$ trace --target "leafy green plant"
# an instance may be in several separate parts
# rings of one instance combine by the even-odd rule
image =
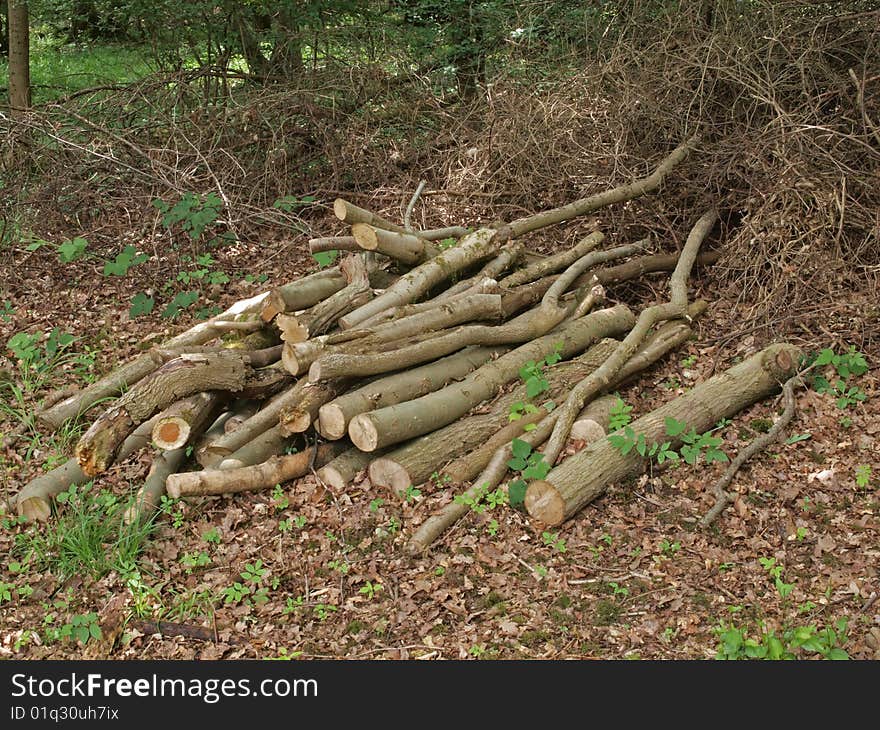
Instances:
[[[15,588],[15,585],[11,583],[7,583],[0,581],[0,604],[7,602],[11,602],[12,598],[12,593]]]
[[[374,583],[368,579],[364,585],[359,590],[359,594],[366,596],[368,600],[372,600],[377,593],[383,591],[384,589],[381,583]]]
[[[162,317],[168,319],[175,319],[179,314],[197,301],[199,297],[199,292],[194,290],[180,292],[175,295],[172,300],[161,313]]]
[[[149,314],[153,310],[155,303],[155,299],[142,292],[137,292],[132,299],[129,311],[129,315],[132,319],[144,315]]]
[[[331,604],[317,603],[313,608],[313,612],[319,621],[323,622],[329,617],[330,613],[338,611],[338,607]]]
[[[180,563],[184,568],[186,573],[190,575],[195,568],[204,567],[211,564],[211,558],[206,552],[201,551],[199,552],[188,552],[183,554],[180,559]]]
[[[88,240],[79,236],[74,238],[66,240],[60,244],[57,248],[59,259],[62,263],[69,263],[77,260],[83,256],[88,246]]]
[[[870,465],[863,464],[856,466],[855,475],[855,479],[856,485],[860,488],[867,488],[870,483],[872,473],[872,469]]]
[[[202,539],[206,542],[210,544],[219,544],[221,541],[221,537],[219,531],[215,526],[210,529],[202,534]]]
[[[322,269],[333,264],[339,255],[339,250],[330,250],[328,251],[312,253],[312,257],[318,265],[319,269]]]
[[[288,508],[290,503],[288,498],[279,484],[276,484],[271,494],[272,501],[276,510],[281,511]]]
[[[660,542],[660,550],[661,554],[668,557],[672,557],[680,550],[681,546],[678,541],[671,542],[665,538]]]
[[[72,640],[84,645],[88,643],[91,639],[97,640],[102,638],[102,633],[96,612],[92,612],[85,614],[77,614],[71,617],[70,622],[63,624],[57,636],[60,639]]]
[[[221,594],[226,604],[237,604],[242,602],[247,596],[251,594],[252,590],[251,586],[246,586],[240,582],[235,582],[230,586],[224,588]]]
[[[109,261],[105,262],[103,270],[104,276],[125,276],[131,268],[147,261],[149,257],[146,254],[138,253],[136,248],[132,245],[126,245],[122,252],[118,253],[113,261]]]
[[[848,641],[847,632],[847,619],[841,618],[830,627],[819,630],[816,625],[798,626],[784,629],[781,635],[767,630],[763,623],[759,623],[757,636],[750,637],[745,627],[721,624],[715,629],[719,642],[715,659],[726,660],[759,659],[772,660],[795,660],[806,654],[817,654],[827,660],[846,660],[850,657],[842,647]]]
[[[815,367],[833,369],[837,377],[831,382],[822,375],[817,375],[812,378],[811,385],[817,393],[829,393],[836,397],[836,404],[839,409],[845,410],[849,407],[865,401],[867,397],[865,393],[861,388],[854,386],[848,386],[847,381],[852,377],[860,376],[868,370],[867,360],[863,353],[857,351],[852,345],[845,353],[836,353],[832,348],[826,348],[819,352],[811,364]]]
[[[631,423],[631,414],[633,407],[626,404],[623,399],[617,396],[609,411],[609,431],[615,432]]]
[[[560,538],[558,533],[552,533],[548,531],[544,531],[542,534],[542,540],[545,546],[549,546],[558,552],[563,553],[567,551],[566,542],[565,540]]]
[[[3,300],[0,304],[0,318],[5,322],[10,322],[16,310],[9,300]]]
[[[260,583],[269,572],[268,568],[264,568],[263,565],[262,560],[258,559],[252,563],[246,563],[245,568],[241,573],[241,577],[246,581],[253,584]]]
[[[199,240],[207,228],[216,222],[223,207],[223,202],[217,194],[212,192],[203,197],[192,193],[186,193],[173,206],[160,199],[152,200],[152,205],[162,213],[162,224],[169,229],[178,226],[194,242]]]
[[[527,486],[526,480],[532,479],[537,480],[543,479],[549,472],[551,468],[544,460],[543,454],[533,451],[531,445],[520,439],[513,439],[511,446],[512,452],[512,458],[506,463],[510,469],[520,472],[520,477],[510,482],[508,486],[508,501],[511,506],[516,506],[524,503]]]
[[[412,485],[409,485],[404,492],[403,498],[406,503],[412,502],[422,495],[422,491]]]
[[[561,352],[563,347],[563,343],[559,342],[555,346],[553,351],[539,361],[528,361],[520,368],[519,373],[526,386],[526,393],[528,398],[532,399],[536,397],[541,393],[549,389],[549,382],[546,377],[545,372],[545,367],[557,363],[561,358]]]

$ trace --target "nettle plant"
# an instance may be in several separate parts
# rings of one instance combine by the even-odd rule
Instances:
[[[816,368],[822,368],[825,374],[833,374],[830,380],[823,375],[814,375],[810,383],[811,387],[820,394],[828,393],[835,397],[836,406],[843,412],[867,400],[867,394],[860,388],[849,384],[850,379],[867,373],[868,365],[864,354],[856,350],[854,346],[850,346],[845,353],[837,353],[831,348],[822,349],[812,362],[806,364]],[[843,415],[840,420],[844,428],[851,425],[850,415]]]
[[[607,437],[610,444],[624,456],[635,450],[640,456],[653,460],[659,465],[667,461],[676,462],[683,460],[686,464],[695,465],[703,455],[707,464],[729,461],[728,455],[719,448],[724,440],[711,434],[726,423],[720,422],[715,428],[701,434],[684,422],[671,417],[665,417],[665,434],[671,438],[662,442],[653,441],[649,442],[644,434],[636,432],[628,425]],[[682,443],[677,451],[672,446],[676,440]]]

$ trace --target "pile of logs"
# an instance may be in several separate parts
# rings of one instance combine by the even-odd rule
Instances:
[[[150,443],[156,448],[153,465],[127,518],[133,521],[151,516],[165,493],[174,498],[224,494],[269,488],[312,472],[330,489],[343,490],[365,469],[374,488],[401,494],[439,474],[441,483],[470,484],[469,493],[494,488],[504,480],[513,439],[526,440],[554,469],[527,488],[525,505],[531,515],[545,524],[559,524],[604,490],[606,484],[644,466],[638,455],[615,453],[606,440],[610,399],[604,395],[684,342],[706,304],[688,301],[687,280],[694,266],[711,264],[718,255],[699,251],[718,219],[713,210],[699,217],[679,255],[647,255],[648,240],[606,247],[604,234],[595,229],[569,250],[547,257],[528,252],[519,240],[528,232],[655,191],[696,142],[691,140],[674,150],[649,176],[559,208],[491,228],[415,231],[407,224],[401,227],[342,199],[335,200],[334,214],[350,227],[351,235],[311,240],[311,252],[340,251],[338,264],[244,301],[143,354],[89,387],[37,414],[38,422],[53,430],[101,403],[105,408],[78,441],[73,459],[27,484],[17,496],[18,512],[30,519],[47,519],[53,497],[73,484],[84,483]],[[771,393],[793,370],[797,354],[788,346],[775,346],[637,422],[647,436],[662,428],[664,415],[684,414],[699,429]],[[669,301],[646,308],[637,317],[626,305],[605,306],[606,289],[656,270],[671,272]],[[410,549],[423,550],[468,509],[453,501],[411,534]],[[523,410],[530,399],[520,371],[551,356],[540,401]]]

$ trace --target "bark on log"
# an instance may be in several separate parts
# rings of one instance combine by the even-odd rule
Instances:
[[[373,460],[370,465],[370,479],[375,486],[387,488],[400,495],[410,485],[422,485],[434,471],[456,482],[468,480],[483,467],[497,448],[522,433],[525,424],[541,418],[546,412],[543,408],[516,421],[510,423],[510,412],[513,404],[529,402],[526,385],[521,385],[493,403],[490,411],[459,419],[437,430],[408,442]],[[545,371],[549,389],[541,396],[545,401],[557,398],[601,364],[614,349],[618,341],[611,339],[603,339],[577,358],[558,363]],[[487,450],[483,448],[487,443],[494,443],[500,432],[513,433],[506,441],[501,441]],[[464,455],[445,466],[449,459],[456,454]]]
[[[521,243],[515,243],[504,247],[495,258],[488,262],[476,275],[458,282],[437,295],[432,301],[440,302],[463,293],[482,288],[481,284],[487,279],[494,281],[498,276],[512,266],[523,256],[524,249]]]
[[[588,274],[575,282],[575,286],[590,286],[595,277],[595,282],[607,286],[638,278],[648,273],[674,270],[678,262],[680,254],[662,254],[639,257],[615,266],[603,268]],[[715,250],[699,254],[695,262],[695,266],[699,267],[712,265],[720,259],[721,253]]]
[[[295,439],[283,431],[280,424],[276,424],[246,443],[234,452],[222,460],[218,468],[222,470],[235,469],[260,463],[274,455],[282,452],[287,448],[297,443]]]
[[[361,249],[382,254],[396,260],[408,266],[414,266],[422,263],[440,252],[438,247],[425,239],[411,234],[389,231],[373,227],[365,223],[357,223],[352,226],[352,235]]]
[[[348,224],[365,223],[380,229],[402,233],[409,233],[403,226],[399,226],[367,210],[353,204],[341,198],[337,198],[334,202],[334,213],[338,219]]]
[[[302,390],[302,397],[297,404],[283,409],[279,415],[279,424],[281,432],[287,436],[305,432],[316,422],[321,408],[345,391],[352,384],[353,380],[345,378],[318,384],[309,382]]]
[[[463,496],[475,498],[481,493],[494,489],[501,481],[507,470],[507,463],[511,455],[510,442],[514,438],[520,438],[534,447],[539,446],[549,435],[552,425],[540,422],[534,431],[517,433],[506,427],[489,440],[497,449],[480,447],[469,454],[448,465],[442,472],[454,481],[468,481],[479,475]],[[619,372],[612,387],[617,387],[636,372],[645,369],[686,340],[691,335],[691,328],[682,322],[670,322],[660,327]],[[406,548],[412,555],[425,550],[448,528],[467,513],[468,506],[461,501],[450,503],[428,518],[411,537]],[[690,316],[696,317],[706,309],[706,303],[698,299],[688,310]],[[617,345],[616,341],[607,341],[609,353]],[[600,398],[591,405],[600,403]],[[505,436],[507,441],[502,443]]]
[[[292,455],[273,457],[262,463],[235,469],[191,472],[169,475],[166,485],[169,496],[176,498],[190,496],[205,496],[227,494],[271,488],[277,485],[308,474],[312,468],[322,466],[345,450],[345,445],[334,442],[311,447],[305,451]]]
[[[82,485],[91,480],[82,470],[76,458],[71,458],[62,465],[44,474],[39,475],[23,487],[16,497],[17,512],[29,522],[47,520],[51,513],[51,503],[55,496],[66,490],[73,485]],[[154,419],[150,419],[137,428],[122,444],[119,450],[118,459],[121,460],[149,445]]]
[[[504,226],[498,232],[498,237],[505,241],[535,230],[573,218],[612,204],[634,199],[657,190],[674,167],[684,159],[700,139],[697,135],[683,143],[667,156],[650,175],[627,184],[573,202],[561,207],[522,218]]]
[[[218,414],[218,410],[227,398],[224,393],[214,391],[197,393],[174,403],[158,415],[152,430],[152,441],[160,450],[169,451],[181,448],[189,441],[192,433],[200,431]]]
[[[335,440],[344,437],[351,419],[362,413],[416,398],[443,387],[451,381],[460,379],[503,351],[497,348],[481,348],[471,348],[420,367],[382,378],[336,398],[319,409],[318,431],[326,438]]]
[[[576,261],[590,252],[603,242],[605,238],[604,234],[599,231],[594,231],[569,249],[534,263],[513,273],[499,282],[500,287],[509,288],[528,283],[567,268]]]
[[[275,288],[268,293],[261,309],[260,316],[263,322],[269,322],[278,314],[306,309],[314,305],[345,287],[348,282],[339,267],[332,267]]]
[[[75,454],[85,474],[94,476],[104,471],[113,461],[120,444],[134,428],[157,412],[184,397],[207,389],[234,392],[242,392],[248,384],[248,377],[254,375],[254,371],[244,362],[240,352],[233,350],[179,357],[169,362],[141,381],[95,421],[77,443]]]
[[[186,448],[182,447],[156,454],[143,484],[138,491],[131,506],[125,512],[123,519],[126,524],[132,524],[149,518],[154,514],[166,492],[166,483],[169,476],[177,472],[183,464],[186,458]]]
[[[337,492],[341,492],[348,484],[352,482],[358,473],[367,467],[374,455],[363,452],[356,448],[350,448],[316,471],[318,478]]]
[[[518,377],[520,367],[528,361],[537,361],[552,352],[560,342],[562,358],[567,358],[582,351],[596,340],[623,332],[631,327],[634,319],[631,311],[623,304],[568,323],[553,332],[514,349],[496,360],[483,366],[459,382],[419,398],[354,417],[349,426],[349,433],[354,444],[363,451],[370,451],[433,431],[457,419],[477,404],[493,395],[500,386]]]
[[[154,371],[162,365],[162,360],[153,353],[148,352],[142,355],[70,397],[37,414],[38,422],[55,431],[68,419],[76,417],[101,401],[118,395],[126,388],[131,386]],[[253,297],[237,302],[215,318],[198,324],[188,330],[165,341],[160,347],[165,348],[173,348],[191,345],[201,345],[218,336],[219,332],[213,325],[215,320],[226,319],[245,314],[251,314],[259,311],[269,292],[265,292]]]
[[[354,236],[335,236],[327,237],[313,238],[309,240],[309,249],[312,254],[335,250],[342,251],[358,252],[362,250]]]
[[[633,328],[614,353],[604,364],[572,390],[565,402],[553,415],[555,423],[549,440],[544,452],[547,463],[554,464],[568,439],[570,428],[579,411],[614,378],[616,373],[637,350],[655,324],[666,320],[687,317],[687,281],[700,247],[709,234],[717,219],[717,211],[711,210],[701,216],[690,232],[670,281],[670,302],[649,307],[641,312]]]
[[[786,344],[773,344],[740,364],[695,386],[692,390],[630,424],[633,431],[645,435],[647,442],[672,440],[674,445],[681,443],[679,439],[669,437],[666,430],[666,417],[683,421],[698,432],[703,432],[723,418],[729,418],[744,408],[778,391],[783,383],[795,373],[800,352],[796,347]],[[564,461],[542,480],[531,482],[526,493],[526,507],[530,515],[545,524],[557,525],[574,515],[585,505],[602,494],[609,483],[617,481],[643,468],[646,460],[633,450],[624,456],[606,439],[592,445]]]
[[[610,412],[617,400],[615,396],[606,395],[591,402],[579,413],[571,429],[570,439],[579,442],[584,445],[598,441],[606,435],[610,421]]]
[[[475,264],[494,253],[500,245],[491,242],[496,231],[489,229],[480,229],[462,239],[458,246],[443,252],[437,256],[403,275],[382,294],[363,306],[348,314],[340,320],[340,327],[344,329],[350,328],[386,309],[415,301],[424,295],[433,287],[470,265]]]

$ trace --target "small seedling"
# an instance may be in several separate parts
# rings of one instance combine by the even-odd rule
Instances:
[[[271,494],[272,500],[276,510],[281,511],[288,508],[290,503],[288,498],[285,493],[280,484],[276,484]]]
[[[210,544],[219,544],[221,540],[220,534],[216,527],[214,527],[207,531],[202,534],[202,539],[206,542]]]
[[[403,495],[404,501],[407,503],[416,501],[422,494],[421,490],[410,484],[406,489]]]
[[[375,498],[370,501],[369,506],[369,511],[375,514],[385,501],[383,498]]]
[[[681,547],[679,541],[671,542],[667,539],[664,538],[660,544],[660,550],[662,554],[668,557],[672,557],[679,551]]]
[[[609,412],[609,431],[616,431],[628,425],[631,421],[631,413],[634,406],[627,405],[623,399],[618,396],[612,405]]]
[[[364,586],[359,589],[359,594],[366,596],[368,600],[372,600],[377,593],[384,590],[382,584],[373,582],[368,580]]]
[[[269,572],[268,568],[264,568],[263,565],[262,560],[258,559],[252,563],[246,563],[245,568],[241,573],[241,577],[246,581],[253,584],[259,583]]]
[[[856,467],[855,476],[856,485],[860,488],[867,488],[870,484],[872,469],[870,465],[863,464]]]
[[[560,553],[566,552],[566,540],[559,538],[558,533],[552,533],[548,531],[544,531],[542,534],[542,538],[544,545],[550,546],[555,550]]]
[[[335,612],[339,609],[335,606],[330,604],[318,603],[313,607],[313,611],[316,617],[322,622],[326,620],[331,612]]]

